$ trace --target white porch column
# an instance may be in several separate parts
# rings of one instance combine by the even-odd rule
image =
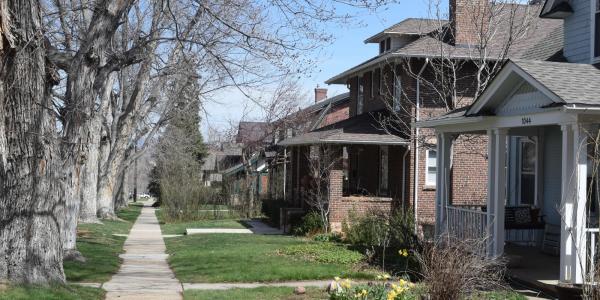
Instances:
[[[579,284],[583,282],[587,263],[586,254],[586,234],[585,230],[587,217],[586,215],[587,187],[587,133],[579,124],[561,125],[562,133],[562,183],[561,220],[560,279],[562,282]]]
[[[507,129],[495,129],[493,130],[488,130],[488,196],[487,209],[488,231],[488,256],[495,257],[499,256],[503,254],[505,237],[504,220],[504,215],[506,195],[506,145]]]
[[[449,202],[449,172],[451,164],[451,151],[452,141],[450,133],[437,133],[437,150],[436,148],[437,156],[436,166],[437,170],[436,185],[436,236],[442,235],[446,230],[446,208]]]

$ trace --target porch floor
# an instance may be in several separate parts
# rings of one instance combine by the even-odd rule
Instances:
[[[539,289],[543,292],[552,295],[556,294],[555,286],[559,283],[560,259],[558,256],[554,256],[544,253],[537,247],[529,247],[506,243],[504,251],[508,261],[508,275],[512,278],[521,282],[533,288]]]

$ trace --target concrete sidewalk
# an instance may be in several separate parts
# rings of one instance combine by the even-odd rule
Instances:
[[[117,274],[102,286],[107,292],[106,299],[150,300],[157,299],[163,300],[182,299],[182,287],[167,263],[166,248],[161,233],[160,227],[153,208],[147,203],[133,227],[124,245],[125,253],[120,256],[124,261]]]

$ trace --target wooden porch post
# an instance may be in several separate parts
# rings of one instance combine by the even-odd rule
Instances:
[[[452,140],[450,134],[442,132],[437,134],[437,146],[436,150],[437,156],[436,166],[437,170],[436,185],[436,236],[440,236],[447,230],[446,225],[446,208],[449,202],[449,184],[448,180],[451,161],[451,152]]]
[[[563,153],[563,166],[566,165],[563,169],[563,182],[564,190],[563,195],[562,214],[563,224],[561,232],[561,281],[576,283],[583,283],[585,274],[587,260],[586,241],[586,234],[585,230],[587,218],[586,213],[587,191],[587,134],[581,124],[573,124],[569,126],[563,126],[563,151],[567,148],[567,156]]]
[[[487,204],[488,236],[488,249],[487,254],[491,257],[496,257],[503,254],[505,237],[504,220],[504,210],[506,195],[506,143],[507,129],[495,129],[493,130],[488,130],[488,199]]]
[[[584,278],[587,260],[586,255],[586,234],[585,230],[587,217],[586,215],[587,187],[587,135],[580,124],[561,125],[562,133],[562,190],[561,217],[562,221],[561,228],[560,263],[560,278],[561,282],[580,284],[584,282]]]

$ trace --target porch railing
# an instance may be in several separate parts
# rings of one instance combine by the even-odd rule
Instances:
[[[597,272],[600,271],[596,268],[598,261],[598,254],[600,238],[600,228],[585,228],[586,235],[586,239],[587,243],[586,252],[587,259],[586,266],[587,282],[598,283]]]
[[[487,213],[483,211],[479,211],[474,209],[470,209],[453,206],[446,206],[446,225],[448,234],[454,237],[462,240],[467,239],[473,239],[482,240],[486,238],[487,234]]]

